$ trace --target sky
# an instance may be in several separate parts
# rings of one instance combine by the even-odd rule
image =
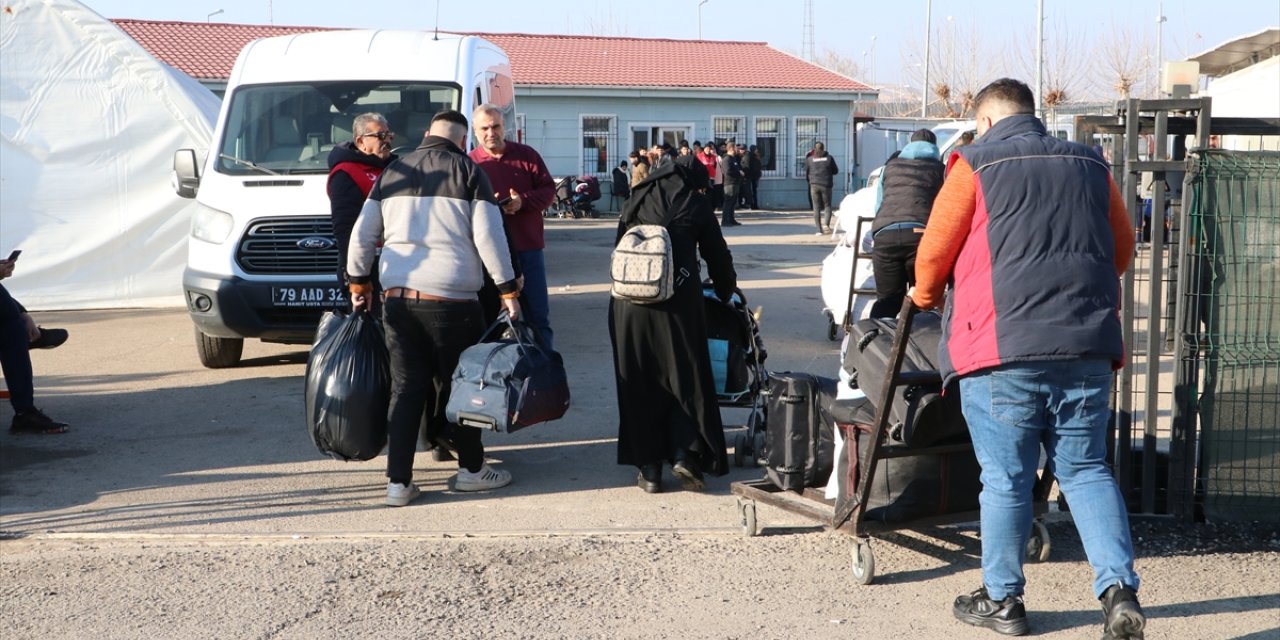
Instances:
[[[717,40],[761,41],[800,55],[806,25],[803,0],[704,0],[670,0],[411,0],[360,0],[352,3],[329,0],[89,0],[84,3],[104,17],[332,27],[432,29],[438,23],[440,29],[473,32],[613,35],[652,38],[696,39],[700,37]],[[1147,33],[1154,44],[1158,17],[1163,6],[1163,58],[1176,61],[1217,46],[1240,35],[1280,24],[1280,1],[1265,0],[1043,0],[1046,39],[1064,31],[1082,36],[1118,27]],[[927,0],[813,0],[813,45],[819,54],[828,49],[860,65],[864,76],[856,79],[880,85],[905,81],[912,58],[919,60],[925,33]],[[977,33],[996,50],[1009,46],[1033,47],[1038,0],[932,0],[933,37],[944,38],[947,31]]]

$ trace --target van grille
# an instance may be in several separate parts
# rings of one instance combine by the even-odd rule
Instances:
[[[331,220],[327,218],[285,218],[257,220],[250,225],[241,239],[236,256],[237,263],[247,274],[268,275],[306,275],[319,274],[330,276],[337,271],[338,256]],[[319,249],[303,249],[298,242],[308,238],[326,238],[332,246]]]

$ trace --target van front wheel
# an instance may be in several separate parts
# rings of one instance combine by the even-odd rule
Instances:
[[[206,368],[225,368],[232,367],[238,364],[242,355],[244,343],[243,338],[221,338],[208,336],[195,327],[196,348],[201,362]]]

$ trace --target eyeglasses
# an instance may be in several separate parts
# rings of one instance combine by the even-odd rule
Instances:
[[[382,141],[392,140],[395,136],[394,132],[390,131],[378,131],[380,132],[363,134],[361,137],[374,137]]]

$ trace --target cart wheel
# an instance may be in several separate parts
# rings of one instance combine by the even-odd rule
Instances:
[[[743,435],[736,436],[734,446],[733,463],[735,467],[743,467],[747,459],[747,436]]]
[[[853,577],[860,585],[868,585],[873,582],[875,575],[875,561],[874,554],[869,541],[855,541],[851,549],[851,562]]]
[[[1034,562],[1044,562],[1048,560],[1051,548],[1051,543],[1049,533],[1047,529],[1043,523],[1037,520],[1032,522],[1032,530],[1027,542],[1025,550],[1026,560]]]
[[[754,501],[739,500],[738,507],[743,534],[747,537],[754,537],[758,535],[756,505]]]
[[[834,323],[833,319],[829,318],[828,323],[827,337],[829,341],[837,341],[837,334],[838,326]]]

